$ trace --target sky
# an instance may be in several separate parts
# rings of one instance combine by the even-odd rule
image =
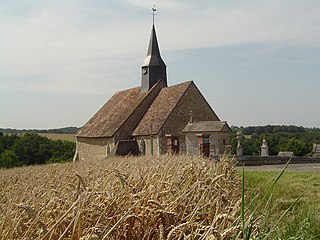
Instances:
[[[155,24],[162,57],[167,64],[168,84],[173,85],[186,81],[193,80],[221,120],[227,120],[229,125],[244,126],[275,124],[294,125],[308,127],[320,127],[320,0],[231,0],[227,1],[215,0],[107,0],[9,0],[0,0],[0,128],[37,129],[45,129],[72,126],[82,127],[116,91],[135,87],[140,85],[141,66],[146,54],[152,26],[152,6],[156,6]]]

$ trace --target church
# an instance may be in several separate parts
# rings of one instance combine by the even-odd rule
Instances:
[[[116,92],[79,131],[76,136],[76,151],[74,160],[89,161],[93,159],[102,159],[112,156],[124,156],[129,154],[138,155],[155,155],[176,154],[199,155],[205,157],[211,157],[223,154],[229,144],[229,137],[231,130],[226,121],[221,121],[193,81],[187,81],[172,86],[168,85],[166,65],[161,56],[154,23],[153,23],[146,57],[141,67],[141,85],[136,87]]]

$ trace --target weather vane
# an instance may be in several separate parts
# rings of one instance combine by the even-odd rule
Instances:
[[[153,25],[154,23],[155,13],[156,9],[155,4],[153,8],[152,7],[153,20]]]

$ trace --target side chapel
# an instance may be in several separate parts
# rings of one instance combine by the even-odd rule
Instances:
[[[147,54],[141,68],[141,85],[133,88],[116,92],[88,122],[80,129],[76,136],[76,151],[74,160],[103,159],[110,156],[134,154],[149,155],[177,154],[200,155],[206,157],[219,155],[224,153],[229,142],[229,136],[231,130],[226,121],[221,121],[199,90],[193,81],[187,81],[168,87],[166,65],[160,54],[155,27],[153,22]]]

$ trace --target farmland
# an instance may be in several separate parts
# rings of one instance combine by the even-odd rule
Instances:
[[[75,139],[75,134],[68,134],[52,133],[37,133],[41,136],[46,137],[52,140],[65,140],[73,142],[77,141]]]
[[[0,238],[5,239],[156,239],[180,239],[184,237],[191,239],[201,238],[206,239],[228,239],[241,233],[240,207],[241,203],[241,183],[236,175],[232,160],[223,159],[220,163],[194,157],[180,156],[170,157],[164,156],[151,158],[143,157],[114,158],[98,162],[82,162],[33,166],[4,170],[0,170],[0,191],[1,196],[0,205]]]
[[[245,193],[243,223],[241,218],[242,189],[241,184],[242,170],[234,167],[234,162],[226,158],[219,162],[194,157],[180,156],[163,156],[150,158],[144,157],[111,158],[98,162],[82,162],[31,166],[9,169],[0,169],[0,239],[153,239],[243,239],[242,230],[252,229],[251,239],[261,239],[266,236],[270,239],[320,239],[320,222],[318,214],[320,210],[320,176],[315,172],[285,171],[272,188],[280,170],[264,172],[250,169],[244,172],[244,185]]]

